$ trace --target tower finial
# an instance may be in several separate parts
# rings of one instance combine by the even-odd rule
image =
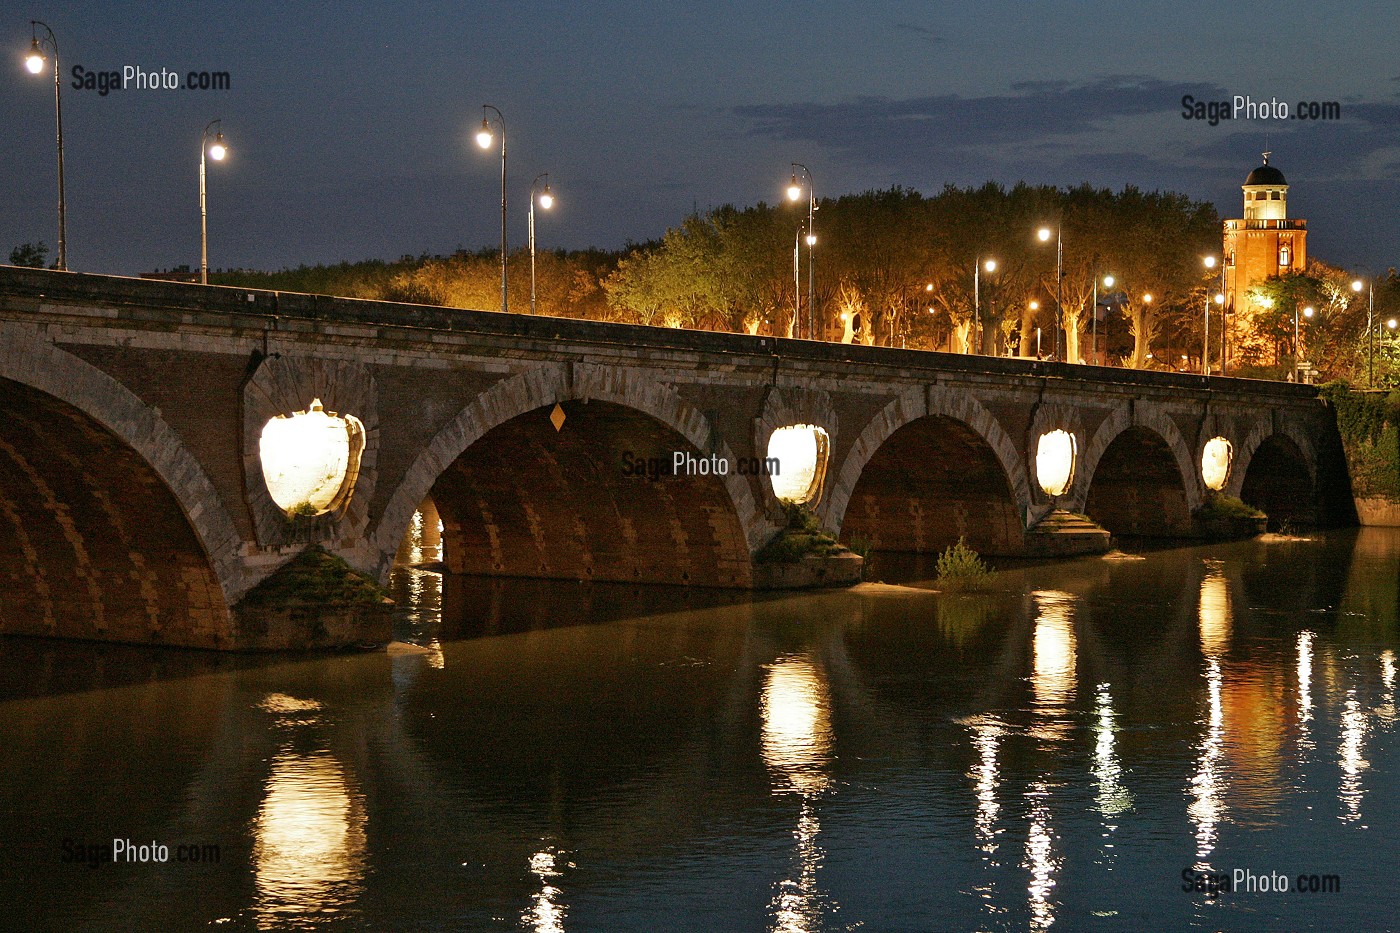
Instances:
[[[1263,164],[1267,166],[1269,157],[1272,151],[1266,150],[1262,152],[1263,160]]]

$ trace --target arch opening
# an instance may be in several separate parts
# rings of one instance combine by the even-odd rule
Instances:
[[[209,557],[175,496],[150,464],[113,432],[82,411],[43,392],[10,380],[0,380],[0,472],[0,633],[216,648],[232,647],[229,609]]]
[[[821,499],[829,453],[829,437],[823,428],[808,424],[780,426],[770,434],[767,449],[767,463],[772,464],[770,479],[775,496],[779,499],[813,506]]]
[[[318,397],[305,410],[273,417],[265,423],[259,438],[259,453],[264,481],[270,496],[279,508],[291,515],[320,515],[341,508],[347,503],[358,476],[360,459],[365,446],[365,433],[362,423],[352,415],[327,412]]]
[[[1115,535],[1166,537],[1191,535],[1192,524],[1185,486],[1179,465],[1168,443],[1154,431],[1136,425],[1120,433],[1103,452],[1091,478],[1085,509],[1090,518]]]
[[[553,405],[538,408],[496,426],[474,443],[440,474],[428,495],[441,520],[441,561],[449,573],[496,576],[730,587],[748,587],[752,581],[752,562],[743,528],[714,457],[695,448],[679,433],[646,413],[618,404],[596,401],[564,403],[566,418],[558,430],[549,419]],[[675,469],[676,454],[683,456],[680,470]]]
[[[915,553],[936,553],[964,538],[969,546],[986,555],[1017,555],[1024,552],[1024,527],[1008,477],[991,446],[970,425],[942,415],[921,418],[903,426],[888,437],[865,465],[849,499],[842,525],[843,540],[866,539],[873,550]]]
[[[1316,524],[1318,518],[1317,501],[1305,458],[1295,442],[1284,435],[1274,434],[1267,438],[1256,448],[1247,465],[1241,488],[1241,500],[1265,512],[1268,517],[1268,530],[1275,531],[1286,525]]]

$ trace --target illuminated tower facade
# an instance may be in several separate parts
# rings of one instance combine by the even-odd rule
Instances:
[[[1271,277],[1304,270],[1306,265],[1306,220],[1288,217],[1287,204],[1289,186],[1282,172],[1269,164],[1270,152],[1263,152],[1263,164],[1251,171],[1242,187],[1244,198],[1244,218],[1224,220],[1223,253],[1225,264],[1225,289],[1227,308],[1250,317],[1259,307],[1250,297],[1251,290]]]

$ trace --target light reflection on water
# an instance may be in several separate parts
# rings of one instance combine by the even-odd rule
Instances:
[[[794,872],[777,883],[771,907],[774,933],[810,933],[821,928],[822,914],[837,909],[820,891],[816,877],[824,855],[818,840],[821,827],[817,810],[820,796],[832,787],[829,773],[832,741],[831,704],[828,686],[818,666],[804,657],[786,657],[768,665],[762,693],[762,745],[764,762],[776,778],[776,791],[790,790],[800,795],[800,809],[792,835],[796,845]]]
[[[1133,563],[1089,560],[999,572],[985,592],[956,595],[832,592],[738,602],[722,593],[449,578],[425,569],[395,570],[401,636],[424,650],[213,667],[202,655],[0,641],[0,683],[20,684],[0,711],[0,792],[29,806],[0,811],[0,850],[31,852],[0,867],[0,929],[21,929],[12,905],[33,903],[57,928],[94,929],[116,915],[143,929],[188,929],[227,918],[234,928],[625,930],[1050,929],[1371,929],[1390,923],[1386,893],[1400,861],[1388,843],[1400,830],[1394,737],[1400,533],[1368,532],[1286,544],[1247,543],[1154,552]],[[69,869],[27,839],[109,835],[220,842],[226,858],[216,867],[134,871]],[[1209,898],[1180,890],[1180,871],[1185,867],[1340,873],[1344,895],[1330,899]]]
[[[261,929],[286,929],[317,915],[331,915],[352,905],[362,892],[365,867],[365,817],[362,804],[350,786],[341,765],[327,753],[301,754],[288,748],[272,761],[264,795],[254,826],[253,866],[257,897],[255,908]]]

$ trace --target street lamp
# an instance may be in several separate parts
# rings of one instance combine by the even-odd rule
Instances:
[[[1098,298],[1098,288],[1099,280],[1097,275],[1094,280],[1093,303],[1093,310],[1091,326],[1094,349],[1094,365],[1101,365],[1099,346],[1097,338]],[[1113,288],[1116,279],[1111,274],[1103,276],[1103,283],[1106,288]],[[1107,328],[1108,322],[1107,315],[1105,315],[1106,334],[1105,341],[1107,341]]]
[[[41,74],[46,66],[44,47],[48,46],[53,53],[57,152],[58,226],[57,266],[58,270],[67,270],[66,237],[66,213],[63,134],[61,108],[61,71],[57,40],[49,26],[40,21],[31,20],[32,36],[31,47],[26,56],[25,64],[28,71],[35,75]],[[44,37],[40,37],[38,30],[43,27]]]
[[[491,124],[486,112],[490,111],[494,113],[501,132],[501,214],[500,237],[501,267],[501,310],[504,314],[508,309],[507,262],[507,201],[506,174],[507,160],[506,131],[504,117],[499,109],[489,104],[483,104],[483,119],[476,138],[479,147],[486,151],[493,145],[494,139]]]
[[[1209,352],[1210,296],[1207,291],[1204,308],[1202,374],[1209,377]],[[1220,272],[1221,282],[1221,291],[1216,294],[1215,303],[1221,307],[1222,331],[1222,376],[1226,375],[1225,351],[1224,296],[1225,270],[1222,263]],[[1203,264],[1207,270],[1212,270],[1217,266],[1218,260],[1214,255],[1203,256]]]
[[[1056,311],[1054,323],[1054,357],[1060,360],[1060,333],[1062,310],[1063,254],[1061,232],[1061,226],[1057,224],[1053,232],[1056,244]],[[1043,243],[1049,242],[1052,232],[1048,226],[1038,229],[1038,239]]]
[[[1295,302],[1295,310],[1294,319],[1295,327],[1293,381],[1298,382],[1302,357],[1300,337],[1299,305]],[[1310,305],[1301,310],[1302,316],[1311,320],[1315,313],[1315,309]]]
[[[532,181],[530,189],[530,204],[528,214],[528,227],[529,247],[531,266],[531,296],[530,311],[531,315],[536,315],[535,218],[535,205],[537,200],[541,208],[548,210],[552,208],[554,200],[548,181],[548,173],[542,173]],[[544,187],[537,199],[535,193],[535,185],[544,178]]]
[[[1368,388],[1373,388],[1374,334],[1373,314],[1374,310],[1374,282],[1369,285],[1368,304],[1367,328],[1368,340]],[[1352,286],[1353,292],[1360,293],[1366,285],[1361,279],[1353,280]]]
[[[1041,352],[1041,326],[1037,322],[1036,331],[1036,356],[1039,360]],[[1032,313],[1033,317],[1038,317],[1038,313],[1040,306],[1038,301],[1033,299],[1029,303],[1029,308]]]
[[[226,157],[228,149],[220,130],[216,130],[214,138],[210,140],[209,133],[211,129],[221,125],[221,119],[216,119],[207,124],[202,133],[199,175],[199,188],[201,223],[201,253],[200,284],[208,284],[207,214],[206,197],[206,156],[220,162]]]
[[[995,272],[997,265],[995,259],[989,259],[984,262],[979,255],[975,258],[974,271],[974,308],[973,333],[974,345],[980,354],[980,335],[981,331],[980,312],[980,274],[983,269],[989,274]]]
[[[817,241],[814,229],[814,213],[818,208],[815,196],[813,176],[804,164],[792,162],[793,173],[787,191],[788,201],[798,202],[804,192],[797,173],[799,168],[805,178],[808,197],[808,216],[805,240],[808,250],[808,266],[809,276],[807,338],[812,340],[815,336],[814,305],[814,247]],[[798,246],[795,246],[795,257],[794,261],[796,305],[795,315],[800,322],[800,264],[797,257]]]

